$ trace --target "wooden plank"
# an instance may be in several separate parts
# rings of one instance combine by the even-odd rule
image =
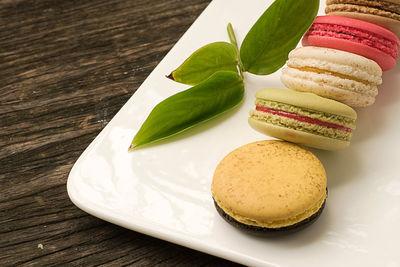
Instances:
[[[105,266],[150,265],[184,266],[189,265],[232,265],[230,262],[115,226],[84,213],[70,202],[66,190],[67,176],[73,164],[87,146],[136,90],[148,75],[207,5],[211,0],[137,0],[133,1],[117,0],[67,1],[47,0],[0,0],[0,259],[0,266],[58,266],[62,264],[76,266],[101,265]]]

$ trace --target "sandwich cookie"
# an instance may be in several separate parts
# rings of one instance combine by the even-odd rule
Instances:
[[[385,71],[394,67],[398,58],[399,46],[399,40],[395,34],[388,30],[374,24],[359,20],[331,15],[327,16],[318,16],[308,31],[304,36],[302,40],[303,46],[316,46],[336,49],[353,53],[366,57],[375,61]]]
[[[236,227],[249,232],[270,235],[276,235],[298,231],[314,222],[320,215],[324,207],[327,196],[327,182],[325,170],[318,158],[309,151],[294,144],[282,141],[270,140],[254,142],[240,147],[225,156],[218,165],[214,173],[211,188],[215,206],[219,214],[228,222]]]
[[[356,112],[348,106],[339,102],[325,98],[319,96],[311,93],[305,93],[284,89],[267,88],[259,90],[256,94],[255,109],[250,111],[250,115],[248,119],[249,124],[256,130],[270,136],[284,140],[316,148],[328,150],[337,150],[347,148],[350,144],[352,133],[355,128],[355,123],[357,116]]]
[[[353,18],[363,20],[386,28],[396,34],[400,39],[400,0],[327,0],[325,12],[329,14]]]
[[[377,85],[382,84],[382,70],[376,62],[359,55],[339,50],[320,47],[308,46],[294,49],[289,54],[289,58],[287,62],[287,67],[283,68],[280,77],[284,85],[291,89],[298,91],[309,92],[341,102],[353,107],[365,107],[373,104],[378,93]]]

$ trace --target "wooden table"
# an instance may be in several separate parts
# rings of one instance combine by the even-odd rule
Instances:
[[[210,0],[95,0],[88,1],[66,0],[0,0],[0,266],[58,266],[62,264],[86,266],[97,265],[115,266],[130,265],[165,265],[169,266],[206,265],[234,265],[226,261],[110,224],[85,213],[72,204],[67,194],[66,183],[69,172],[74,163],[82,152],[136,90],[152,70],[209,3]]]

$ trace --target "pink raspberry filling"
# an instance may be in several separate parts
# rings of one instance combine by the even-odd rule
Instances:
[[[326,122],[316,119],[311,118],[297,114],[284,111],[280,110],[272,109],[266,107],[260,106],[256,106],[256,110],[259,111],[270,113],[272,114],[281,116],[294,119],[300,121],[315,124],[326,127],[331,128],[342,130],[348,132],[352,132],[352,129],[344,126],[332,123]]]
[[[377,49],[385,53],[390,55],[397,60],[398,56],[399,48],[399,44],[396,42],[387,39],[382,36],[369,32],[346,26],[340,25],[321,23],[314,23],[306,34],[306,36],[314,35],[319,36],[324,36],[348,40],[363,44]]]

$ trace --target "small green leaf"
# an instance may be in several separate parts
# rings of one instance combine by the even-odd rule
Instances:
[[[158,104],[151,112],[135,136],[129,149],[132,150],[144,145],[176,134],[194,126],[199,123],[210,119],[225,111],[229,110],[238,104],[243,99],[244,91],[244,86],[243,81],[237,73],[228,71],[221,71],[214,74],[206,80],[196,86],[171,96]]]
[[[255,74],[263,75],[270,74],[274,72],[284,65],[288,57],[288,53],[296,47],[302,36],[310,26],[314,20],[317,14],[319,6],[319,0],[276,0],[262,15],[253,26],[246,36],[240,48],[240,57],[245,71]]]
[[[196,85],[203,81],[218,71],[232,71],[237,72],[237,57],[238,59],[237,49],[232,44],[225,42],[215,42],[202,47],[193,53],[189,58],[184,61],[182,65],[172,72],[168,77],[178,82],[191,85]]]

